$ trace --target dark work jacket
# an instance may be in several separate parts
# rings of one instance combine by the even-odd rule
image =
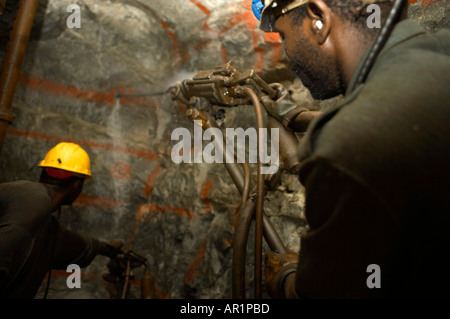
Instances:
[[[57,269],[66,269],[69,264],[76,264],[81,267],[88,266],[99,251],[99,244],[97,240],[83,237],[63,227],[52,213],[53,212],[51,196],[47,188],[40,183],[25,181],[18,181],[0,184],[0,298],[28,299],[34,298],[46,274],[50,268]]]
[[[304,298],[450,298],[450,231],[450,111],[450,30],[442,30],[434,34],[427,34],[416,21],[406,20],[397,24],[385,47],[377,59],[366,82],[347,95],[342,104],[328,111],[312,122],[301,145],[303,157],[300,179],[306,190],[306,202],[305,213],[310,227],[301,237],[301,247],[296,282],[297,293]],[[370,265],[380,267],[375,271]],[[381,288],[373,287],[376,282]]]

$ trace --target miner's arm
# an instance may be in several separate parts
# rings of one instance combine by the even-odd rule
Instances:
[[[301,249],[297,260],[289,259],[287,255],[266,256],[266,268],[278,270],[267,276],[266,286],[278,288],[271,297],[278,298],[342,298],[371,298],[383,293],[381,289],[370,289],[367,285],[367,280],[370,274],[366,272],[369,265],[374,264],[380,266],[385,283],[389,281],[390,266],[387,262],[386,256],[396,255],[395,247],[388,245],[396,235],[395,223],[388,207],[379,201],[375,191],[366,186],[340,166],[324,159],[315,159],[303,164],[300,176],[306,190],[306,200],[305,213],[309,227],[301,236]],[[273,264],[277,265],[279,260],[285,261],[285,266],[274,269]],[[295,272],[289,271],[288,264],[297,268]],[[326,199],[322,194],[327,194]]]

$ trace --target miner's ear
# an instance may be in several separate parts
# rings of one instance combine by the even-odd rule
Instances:
[[[311,23],[310,27],[312,32],[312,33],[316,35],[317,43],[320,45],[324,43],[330,34],[332,22],[332,15],[331,10],[326,3],[322,0],[310,0],[307,5],[307,15]]]

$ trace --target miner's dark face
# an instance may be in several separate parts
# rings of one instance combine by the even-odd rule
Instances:
[[[62,203],[65,205],[72,205],[74,201],[78,198],[82,191],[84,183],[85,180],[81,178],[76,178],[68,187],[69,191],[66,200]]]
[[[276,20],[275,27],[282,37],[285,51],[291,63],[292,70],[295,74],[311,92],[313,98],[322,100],[334,97],[345,92],[345,88],[344,82],[332,50],[327,47],[327,40],[319,39],[317,21],[307,15],[301,22],[295,18],[295,12],[291,12],[281,16]]]

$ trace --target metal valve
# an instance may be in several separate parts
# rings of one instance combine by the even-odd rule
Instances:
[[[173,99],[179,99],[184,103],[188,104],[191,97],[202,97],[209,101],[212,105],[228,107],[235,107],[241,105],[248,105],[252,103],[250,99],[237,88],[244,86],[248,86],[252,88],[258,96],[266,95],[272,98],[276,98],[277,92],[268,85],[261,77],[257,75],[253,69],[241,73],[234,69],[229,62],[226,64],[211,70],[205,70],[198,73],[190,80],[185,80],[173,87],[169,89]]]

